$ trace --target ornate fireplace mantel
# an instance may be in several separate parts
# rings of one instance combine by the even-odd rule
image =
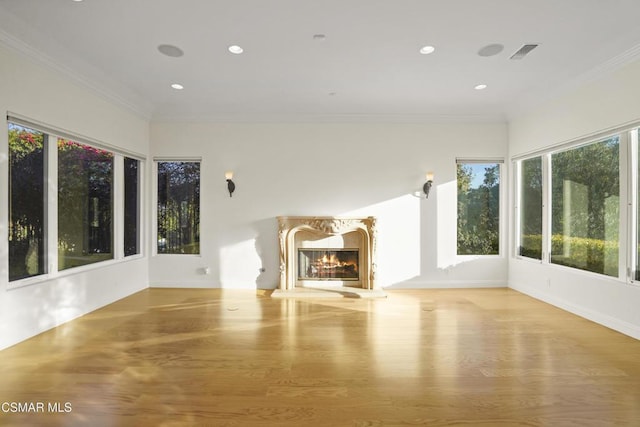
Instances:
[[[376,250],[376,219],[372,217],[355,218],[341,217],[324,217],[320,216],[304,217],[292,217],[282,216],[277,218],[279,226],[280,272],[280,290],[284,291],[294,289],[297,283],[296,266],[297,259],[296,250],[296,234],[302,231],[309,232],[320,237],[336,236],[354,232],[360,236],[360,243],[359,248],[362,252],[360,269],[361,273],[360,286],[365,289],[374,289],[376,282],[375,278],[376,272],[375,254]]]

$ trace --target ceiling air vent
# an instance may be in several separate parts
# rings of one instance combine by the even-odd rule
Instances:
[[[523,58],[539,45],[537,44],[525,44],[509,58],[512,60],[519,60]]]

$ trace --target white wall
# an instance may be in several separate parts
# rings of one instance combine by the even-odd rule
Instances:
[[[4,114],[10,112],[115,146],[146,155],[148,151],[149,129],[147,120],[107,102],[93,92],[74,83],[68,78],[46,68],[41,63],[26,58],[0,43],[0,110]],[[3,243],[0,247],[0,349],[6,347],[147,287],[148,281],[147,258],[105,265],[80,273],[65,274],[24,287],[8,289],[8,265],[7,244]],[[8,174],[7,151],[8,146],[6,120],[0,120],[0,235],[3,242],[7,242],[8,224],[7,201]]]
[[[587,136],[640,120],[640,61],[628,65],[607,76],[565,94],[520,117],[511,120],[509,124],[509,151],[511,157]],[[547,265],[511,258],[509,264],[509,285],[513,288],[640,339],[640,287],[618,280],[552,265]],[[513,212],[513,200],[511,200],[509,212]]]
[[[505,157],[507,148],[506,125],[501,123],[359,124],[300,123],[276,124],[151,123],[152,157],[202,157],[201,256],[157,255],[150,259],[150,286],[190,286],[240,288],[276,288],[279,278],[276,215],[321,215],[376,216],[379,221],[378,268],[380,285],[387,287],[427,287],[506,286],[507,259],[503,257],[476,259],[456,257],[456,248],[456,157]],[[427,171],[435,172],[435,182],[429,200],[416,198],[411,193],[421,188]],[[234,170],[237,188],[232,198],[226,193],[225,170]],[[203,273],[204,266],[211,269],[210,276]]]

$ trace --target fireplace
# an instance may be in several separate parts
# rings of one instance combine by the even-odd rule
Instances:
[[[314,248],[308,249],[298,248],[298,280],[337,281],[359,281],[359,249],[316,249]]]
[[[375,272],[376,222],[374,217],[356,218],[330,217],[278,217],[280,256],[280,290],[285,291],[301,287],[340,287],[361,288],[370,290],[375,288]]]

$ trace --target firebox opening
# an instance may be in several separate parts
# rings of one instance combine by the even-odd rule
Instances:
[[[298,249],[298,280],[330,280],[353,281],[359,280],[359,249],[312,249],[307,248],[303,249]]]

